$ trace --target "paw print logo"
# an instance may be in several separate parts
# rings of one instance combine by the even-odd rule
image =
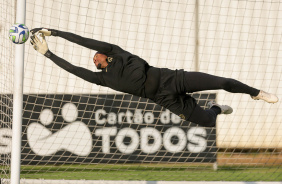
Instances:
[[[31,148],[37,155],[44,156],[49,156],[61,150],[65,150],[73,153],[80,156],[86,156],[90,154],[92,147],[92,137],[91,133],[89,129],[83,122],[79,121],[75,121],[78,116],[78,111],[76,106],[72,103],[67,103],[62,107],[62,111],[61,111],[63,119],[67,122],[69,122],[69,124],[61,129],[54,133],[53,133],[44,126],[51,125],[49,124],[53,123],[54,115],[51,109],[44,109],[40,114],[39,119],[41,123],[34,122],[29,125],[27,129],[27,136],[28,142]]]

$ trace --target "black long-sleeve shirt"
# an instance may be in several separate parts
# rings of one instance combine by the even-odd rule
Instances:
[[[141,58],[126,51],[116,45],[96,40],[83,37],[69,32],[57,31],[57,36],[61,37],[67,40],[88,48],[99,52],[105,54],[108,58],[112,58],[112,60],[108,62],[108,66],[102,69],[102,72],[94,72],[84,68],[73,65],[72,64],[50,52],[49,58],[56,64],[67,71],[89,82],[94,83],[98,85],[109,87],[115,90],[131,94],[142,97],[146,97],[152,99],[157,91],[159,84],[160,73],[158,68],[153,67],[149,66],[147,62]]]

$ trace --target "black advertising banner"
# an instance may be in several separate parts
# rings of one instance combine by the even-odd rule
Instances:
[[[209,128],[201,127],[187,121],[183,121],[177,116],[148,100],[125,94],[102,95],[88,94],[90,95],[52,94],[31,94],[24,95],[22,137],[22,164],[26,165],[52,163],[60,164],[65,163],[144,163],[175,162],[183,163],[188,162],[216,162],[216,135],[215,128]],[[7,139],[11,138],[11,134],[7,132],[10,116],[1,116],[0,141],[0,154],[9,154],[9,144],[11,144]],[[204,94],[192,94],[198,101],[199,105],[204,106],[209,101],[215,99],[216,95],[209,93]],[[7,104],[2,96],[2,104],[6,104],[6,112],[12,104]],[[1,115],[6,113],[1,112]]]

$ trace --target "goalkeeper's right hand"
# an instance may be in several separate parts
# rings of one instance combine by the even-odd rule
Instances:
[[[49,51],[47,43],[45,39],[45,37],[42,33],[41,37],[42,35],[42,41],[38,38],[36,34],[33,34],[31,37],[31,41],[30,41],[33,46],[34,49],[40,53],[46,56],[45,53],[46,55],[47,51]]]
[[[57,36],[58,32],[57,30],[44,28],[35,28],[31,30],[30,30],[32,34],[34,34],[38,32],[43,34],[45,36]]]

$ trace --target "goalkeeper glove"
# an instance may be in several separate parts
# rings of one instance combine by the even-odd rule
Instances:
[[[46,42],[44,34],[40,35],[42,36],[42,43],[41,41],[38,37],[37,35],[32,35],[31,37],[31,41],[30,41],[33,46],[34,49],[40,53],[46,56],[47,58],[50,54],[50,52],[48,48],[47,42]]]
[[[44,36],[58,36],[58,31],[54,29],[40,28],[35,28],[31,30],[30,30],[32,34],[34,34],[38,32],[44,34]]]

